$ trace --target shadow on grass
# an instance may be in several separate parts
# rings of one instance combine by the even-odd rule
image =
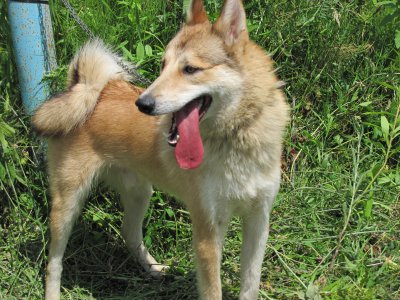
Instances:
[[[88,228],[92,225],[80,220],[75,226],[66,250],[63,262],[63,271],[61,283],[64,299],[140,299],[198,299],[195,273],[194,268],[183,274],[173,269],[162,279],[153,278],[140,267],[130,254],[121,239],[117,237],[110,232],[98,229]],[[31,242],[25,247],[25,255],[32,261],[37,261],[37,257],[43,248],[43,244],[40,240]],[[45,262],[43,258],[37,266],[39,269],[44,288],[45,268]],[[224,300],[238,299],[225,289],[222,294]]]

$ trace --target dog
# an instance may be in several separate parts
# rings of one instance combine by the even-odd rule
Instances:
[[[68,90],[43,103],[34,114],[32,124],[37,133],[48,138],[48,168],[51,196],[50,231],[51,235],[46,278],[46,300],[59,299],[63,255],[73,224],[80,212],[91,185],[102,179],[119,192],[124,210],[122,232],[129,249],[145,269],[154,274],[162,274],[164,266],[158,264],[143,245],[142,222],[149,203],[153,185],[175,196],[183,202],[191,216],[198,288],[200,299],[222,299],[220,272],[221,256],[224,237],[229,221],[234,214],[240,216],[243,224],[243,244],[241,250],[241,284],[240,299],[254,299],[258,297],[262,263],[269,230],[269,215],[280,185],[280,162],[284,130],[288,120],[289,109],[272,61],[261,48],[249,39],[244,8],[241,0],[225,0],[221,15],[213,24],[209,21],[201,0],[193,0],[189,5],[186,22],[166,48],[159,77],[145,90],[129,83],[129,76],[119,65],[120,58],[97,40],[91,41],[82,48],[71,62],[68,73]]]

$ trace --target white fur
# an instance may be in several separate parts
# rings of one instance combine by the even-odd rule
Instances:
[[[130,76],[122,68],[122,67],[117,63],[123,59],[117,55],[104,45],[102,41],[98,39],[94,39],[83,46],[77,53],[73,59],[69,67],[68,78],[68,83],[69,85],[73,84],[74,72],[77,70],[79,74],[79,83],[84,84],[94,89],[98,89],[102,90],[107,83],[111,80],[130,80]]]

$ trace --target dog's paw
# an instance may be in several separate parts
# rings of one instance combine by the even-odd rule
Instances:
[[[161,264],[153,264],[149,266],[148,267],[148,271],[147,271],[150,275],[152,277],[157,279],[161,279],[165,277],[166,276],[169,269],[169,267],[165,265]]]
[[[165,277],[166,274],[169,267],[165,265],[158,263],[154,258],[149,252],[142,242],[138,247],[133,248],[134,250],[133,252],[134,256],[139,263],[143,268],[145,272],[149,273],[153,278],[161,278]]]

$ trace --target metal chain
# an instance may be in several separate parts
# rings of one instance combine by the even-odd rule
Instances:
[[[116,61],[120,67],[126,72],[130,75],[132,76],[132,81],[134,81],[149,85],[151,82],[146,78],[142,76],[136,71],[136,67],[134,66],[130,66],[126,64],[121,60]],[[65,6],[69,11],[74,19],[87,34],[88,35],[90,39],[95,39],[96,37],[93,33],[86,25],[77,14],[76,12],[67,0],[61,0]]]
[[[61,0],[65,6],[69,11],[75,20],[80,26],[88,35],[91,38],[89,39],[94,39],[95,37],[95,35],[93,33],[80,18],[67,0]]]

